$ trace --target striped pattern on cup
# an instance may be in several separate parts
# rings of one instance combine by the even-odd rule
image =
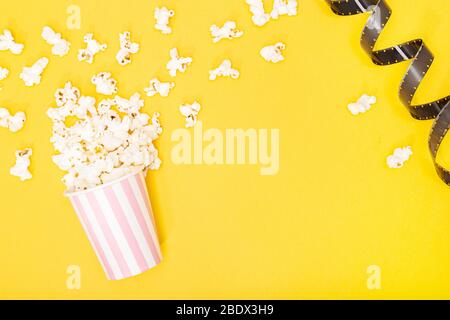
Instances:
[[[116,181],[82,192],[67,194],[96,253],[108,278],[112,280],[119,280],[139,274],[159,264],[162,258],[153,214],[143,173],[139,172],[122,178]]]

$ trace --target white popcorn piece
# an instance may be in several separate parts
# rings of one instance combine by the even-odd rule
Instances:
[[[401,148],[397,148],[395,149],[393,154],[387,157],[387,164],[389,168],[399,168],[403,167],[404,163],[409,159],[412,154],[412,150],[410,146],[406,146],[408,147]]]
[[[353,115],[357,115],[363,113],[364,113],[370,109],[372,104],[376,104],[376,97],[374,96],[370,96],[366,94],[363,94],[358,100],[356,103],[352,103],[348,104],[348,109]]]
[[[186,117],[186,122],[185,126],[188,127],[192,127],[196,124],[197,120],[198,113],[200,112],[201,106],[196,100],[194,103],[190,104],[184,104],[179,107],[179,109],[182,115]]]
[[[0,81],[5,79],[7,78],[9,74],[9,70],[5,68],[0,67]]]
[[[86,43],[86,48],[84,49],[80,49],[78,53],[78,60],[81,61],[85,61],[90,64],[92,64],[94,60],[95,55],[107,49],[107,45],[99,43],[98,41],[93,38],[93,35],[94,34],[90,33],[85,35],[84,39],[84,43]]]
[[[209,77],[210,80],[216,80],[218,76],[228,77],[232,77],[230,78],[235,79],[239,78],[240,74],[238,70],[232,68],[232,64],[230,60],[229,61],[228,59],[223,61],[221,65],[217,68],[209,72],[210,76]]]
[[[173,77],[177,76],[177,72],[179,72],[184,73],[189,65],[192,63],[192,58],[188,57],[179,57],[178,51],[177,48],[172,48],[170,51],[170,56],[171,60],[167,63],[166,67],[169,71],[169,74]]]
[[[41,37],[49,44],[52,45],[52,54],[61,57],[66,56],[70,49],[70,44],[67,40],[63,39],[60,33],[56,33],[53,29],[47,26],[45,26],[42,31]]]
[[[47,66],[49,62],[48,58],[44,57],[38,60],[35,64],[30,67],[24,67],[22,73],[20,74],[20,78],[24,81],[25,85],[29,87],[40,84],[41,80],[41,76],[44,70]]]
[[[263,1],[261,0],[246,0],[246,2],[249,6],[250,7],[250,11],[252,14],[252,20],[254,24],[258,26],[262,26],[266,24],[270,19],[270,14],[266,13],[264,7]]]
[[[240,37],[243,35],[243,31],[238,30],[236,24],[236,22],[232,21],[228,21],[221,27],[219,27],[215,24],[210,27],[210,31],[211,35],[213,38],[213,42],[216,43],[223,39],[232,39]]]
[[[120,65],[124,66],[130,63],[131,63],[131,55],[136,53],[139,51],[140,47],[138,43],[133,43],[131,40],[131,35],[129,31],[120,34],[120,49],[116,56],[116,59]]]
[[[284,56],[282,55],[282,51],[286,48],[285,44],[281,42],[279,42],[274,45],[268,46],[267,46],[261,49],[260,53],[263,58],[268,62],[277,63],[284,60]]]
[[[118,89],[117,88],[117,81],[111,77],[111,73],[106,72],[102,72],[92,77],[94,78],[92,78],[91,82],[96,86],[96,92],[105,95],[112,95],[116,93],[117,93]]]
[[[145,103],[137,92],[128,99],[118,96],[112,99],[104,99],[97,104],[93,97],[82,96],[80,91],[69,82],[63,88],[56,91],[55,96],[57,108],[50,108],[47,112],[53,123],[53,134],[50,140],[57,152],[52,158],[53,162],[66,173],[62,180],[67,187],[68,192],[85,190],[111,181],[138,170],[156,169],[160,167],[161,161],[158,156],[158,152],[153,143],[162,133],[162,129],[158,119],[159,114],[155,113],[152,117],[140,112]],[[67,126],[65,120],[71,116],[76,116],[77,120],[73,125]]]
[[[0,127],[3,127],[8,129],[12,132],[16,132],[22,129],[24,124],[26,120],[26,116],[24,112],[18,112],[14,115],[11,115],[8,109],[4,108],[0,108]]]
[[[154,17],[156,21],[155,28],[156,29],[160,31],[164,34],[168,34],[172,33],[172,29],[168,26],[170,18],[172,18],[175,14],[174,10],[171,10],[165,7],[160,8],[156,7],[154,13]]]
[[[10,30],[4,30],[2,35],[1,33],[0,36],[0,51],[9,51],[14,54],[17,55],[21,54],[24,48],[24,46],[25,45],[16,43],[12,34]]]
[[[29,170],[29,167],[31,163],[30,158],[32,154],[32,149],[30,148],[26,148],[28,149],[16,151],[16,162],[14,166],[10,169],[10,174],[13,176],[19,177],[21,181],[25,181],[31,179],[32,175]]]
[[[144,90],[149,97],[156,96],[154,95],[158,94],[163,97],[167,97],[169,94],[171,89],[175,87],[175,83],[171,82],[160,82],[157,78],[153,78],[155,79],[150,80],[149,86],[148,88],[144,88]]]
[[[298,5],[297,0],[274,0],[273,7],[272,11],[270,15],[272,19],[278,19],[280,15],[281,16],[284,15],[293,16],[297,15],[297,9]]]

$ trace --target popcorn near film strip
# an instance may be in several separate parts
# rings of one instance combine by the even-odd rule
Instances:
[[[116,56],[116,59],[120,65],[124,66],[130,63],[131,63],[131,58],[132,54],[136,54],[139,51],[140,47],[138,43],[133,43],[131,40],[131,36],[130,32],[126,31],[126,32],[120,34],[119,38],[120,40],[120,49]]]
[[[172,29],[169,25],[169,20],[175,15],[175,11],[169,9],[165,7],[160,8],[156,7],[154,13],[154,17],[156,21],[155,25],[155,29],[159,30],[160,31],[164,34],[168,34],[172,33]]]
[[[293,16],[297,15],[298,1],[296,0],[273,0],[273,5],[272,10],[269,15],[265,10],[263,0],[246,0],[246,3],[249,5],[250,11],[252,14],[252,20],[254,24],[258,26],[262,26],[266,24],[270,19],[278,19],[281,15]]]
[[[24,124],[26,120],[26,116],[24,112],[18,112],[14,115],[11,115],[8,109],[4,108],[0,108],[0,127],[3,127],[8,129],[12,132],[16,132],[22,129]]]
[[[169,94],[171,89],[175,87],[175,83],[171,82],[160,82],[157,78],[153,78],[155,79],[150,80],[149,86],[148,88],[144,88],[144,90],[149,97],[156,96],[154,95],[158,94],[163,97],[167,97]]]
[[[41,76],[43,72],[47,66],[49,62],[48,58],[44,57],[42,58],[41,58],[35,63],[30,67],[24,67],[22,72],[20,75],[20,79],[22,79],[27,87],[29,87],[40,84],[41,80]]]
[[[184,104],[179,107],[179,109],[181,113],[185,118],[186,122],[185,126],[188,127],[193,127],[197,122],[197,118],[199,111],[200,113],[201,106],[196,100],[194,103],[190,104]]]
[[[57,108],[48,109],[47,114],[53,122],[53,134],[50,140],[58,154],[52,157],[54,163],[66,173],[62,180],[65,184],[69,192],[85,190],[114,180],[132,172],[149,169],[159,169],[161,162],[153,142],[163,133],[158,118],[160,114],[156,113],[151,117],[139,111],[145,104],[137,93],[128,99],[117,96],[113,99],[103,99],[96,106],[96,99],[92,97],[82,96],[79,90],[69,82],[63,88],[56,91],[55,96]],[[65,121],[68,116],[74,116],[78,120],[71,126],[67,126]]]
[[[180,57],[177,48],[172,48],[170,51],[170,56],[171,60],[167,63],[166,67],[172,77],[176,76],[178,71],[179,72],[184,73],[189,65],[193,62],[192,58],[188,57]]]
[[[93,76],[91,81],[96,87],[96,92],[105,95],[112,95],[118,92],[117,86],[117,82],[114,78],[113,80],[111,73],[106,72],[102,72],[98,74],[94,76]]]
[[[363,94],[358,100],[357,102],[348,104],[348,109],[353,115],[357,115],[363,113],[367,111],[371,108],[372,104],[375,104],[377,100],[375,96],[370,96],[366,94]]]
[[[19,177],[21,181],[25,181],[31,179],[32,175],[30,171],[29,172],[29,167],[31,163],[30,159],[32,154],[32,148],[28,148],[24,150],[18,150],[15,155],[16,157],[16,161],[14,166],[10,169],[10,173],[12,176]]]
[[[16,43],[12,34],[10,30],[4,30],[2,35],[1,33],[0,36],[0,51],[10,51],[11,53],[16,55],[21,54],[24,48],[23,44]]]
[[[284,15],[293,16],[297,15],[297,9],[298,5],[297,0],[274,0],[273,7],[273,8],[270,15],[272,19],[278,19],[280,15],[281,16]]]
[[[387,157],[387,164],[389,168],[394,168],[394,169],[403,167],[405,162],[410,158],[412,154],[412,150],[410,146],[406,146],[408,147],[401,148],[397,148],[395,149],[393,154]]]
[[[218,76],[226,77],[230,77],[233,79],[238,79],[240,75],[239,71],[235,69],[232,68],[232,64],[230,60],[229,61],[228,59],[223,61],[221,65],[217,68],[212,70],[208,73],[210,73],[209,79],[212,80],[216,80]]]
[[[243,35],[243,31],[238,30],[236,24],[236,22],[232,21],[228,21],[221,27],[220,27],[216,25],[215,24],[210,27],[210,31],[211,35],[213,38],[213,42],[216,43],[223,39],[232,39],[241,37]]]
[[[286,48],[285,44],[281,42],[279,42],[274,45],[268,46],[267,46],[261,49],[260,54],[266,61],[274,63],[277,63],[284,60],[285,59],[283,55],[282,56],[282,51]]]
[[[80,49],[78,53],[78,60],[81,61],[85,61],[90,64],[92,64],[94,60],[95,55],[107,49],[107,45],[106,44],[102,44],[93,38],[94,37],[92,33],[90,33],[85,35],[84,40],[85,45],[86,43],[86,48],[84,49]]]
[[[70,49],[70,44],[67,40],[63,39],[60,33],[56,33],[53,29],[47,26],[45,26],[42,31],[42,37],[48,44],[52,45],[52,54],[61,57],[66,56]]]

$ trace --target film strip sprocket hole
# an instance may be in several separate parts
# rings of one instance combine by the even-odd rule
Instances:
[[[375,44],[389,19],[392,13],[391,9],[384,0],[325,0],[334,12],[339,15],[354,15],[368,12],[371,14],[363,30],[360,41],[362,47],[371,58],[374,63],[381,66],[395,64],[409,60],[413,60],[401,82],[399,90],[399,98],[406,107],[413,118],[421,120],[435,119],[429,136],[428,144],[436,170],[440,178],[448,185],[450,185],[450,172],[436,162],[436,157],[441,143],[448,131],[450,126],[450,95],[431,102],[418,105],[413,105],[412,100],[422,80],[433,62],[434,58],[433,54],[424,43],[422,39],[417,39],[384,49],[374,50]]]

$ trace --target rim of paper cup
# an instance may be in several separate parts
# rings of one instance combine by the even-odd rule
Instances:
[[[118,178],[107,183],[96,186],[95,187],[84,190],[71,192],[64,192],[64,196],[70,198],[70,197],[79,195],[102,189],[127,179],[132,176],[134,176],[138,174],[142,174],[145,172],[145,168],[144,170],[136,170],[119,178]]]

